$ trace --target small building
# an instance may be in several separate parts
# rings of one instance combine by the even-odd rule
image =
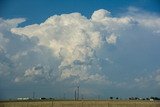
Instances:
[[[17,100],[29,100],[29,98],[27,97],[23,97],[25,98],[17,98]]]
[[[154,101],[154,99],[150,99],[150,101]]]

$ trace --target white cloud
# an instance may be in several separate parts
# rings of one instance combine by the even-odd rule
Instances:
[[[159,22],[159,18],[154,16],[147,18],[142,15],[138,16],[133,15],[123,15],[123,17],[112,17],[110,12],[101,8],[93,13],[90,19],[88,19],[79,13],[64,14],[60,15],[56,15],[49,17],[46,21],[39,24],[34,24],[23,27],[17,27],[19,23],[23,22],[26,19],[16,19],[0,20],[0,52],[1,50],[5,51],[4,56],[12,61],[14,65],[14,76],[15,82],[30,81],[35,81],[42,80],[42,77],[46,81],[71,81],[73,83],[81,82],[86,83],[95,83],[99,84],[112,83],[107,77],[108,69],[106,70],[103,68],[116,67],[114,69],[125,68],[123,64],[119,65],[113,65],[119,63],[117,59],[115,59],[122,55],[118,52],[117,56],[111,56],[112,52],[104,47],[110,47],[109,43],[110,44],[114,44],[116,46],[109,48],[117,48],[122,51],[126,51],[122,45],[119,45],[117,39],[121,42],[129,42],[124,38],[128,36],[130,39],[130,32],[135,38],[142,36],[146,31],[158,35],[159,30],[160,26]],[[139,83],[141,84],[149,82],[147,78],[135,78],[134,83],[138,84]],[[128,84],[126,81],[121,83],[115,82],[116,85],[122,87]],[[0,68],[9,69],[10,71],[10,66],[0,63]],[[106,61],[110,62],[110,66],[108,63],[99,63],[99,57]],[[159,78],[158,74],[154,81],[159,82]],[[134,29],[142,29],[142,31],[137,33]],[[139,11],[134,8],[129,8],[134,12]],[[134,57],[126,57],[129,59],[137,59]],[[40,64],[42,69],[36,69]],[[135,52],[139,52],[136,49],[135,47]],[[100,54],[103,50],[105,53]],[[117,44],[120,46],[118,48]],[[110,53],[110,56],[107,54]],[[119,78],[119,74],[117,77]]]
[[[80,81],[81,80],[85,80],[86,76],[83,75],[88,75],[88,77],[91,73],[87,72],[88,68],[87,63],[91,63],[91,59],[95,59],[95,50],[101,46],[101,37],[99,31],[94,30],[94,27],[92,23],[86,18],[82,16],[78,13],[73,13],[71,14],[66,14],[59,16],[53,16],[48,19],[43,23],[39,25],[38,24],[32,25],[27,26],[23,28],[13,28],[11,31],[16,34],[23,35],[25,35],[29,37],[37,37],[39,40],[39,45],[45,46],[53,50],[53,54],[62,61],[60,65],[59,64],[59,69],[61,73],[61,79],[64,79],[69,78],[73,76],[78,76]],[[80,63],[75,63],[76,61]],[[66,66],[71,66],[70,68]]]
[[[8,42],[9,42],[9,39],[5,38],[4,37],[2,33],[0,33],[0,51],[5,51],[5,47]]]
[[[155,74],[153,78],[154,78],[154,79],[160,87],[160,69],[158,69]]]
[[[50,67],[46,65],[43,65],[39,64],[37,65],[36,65],[30,68],[26,69],[24,73],[22,74],[24,75],[20,75],[16,77],[14,81],[17,82],[31,82],[29,81],[37,82],[41,82],[39,81],[44,82],[48,81],[48,80],[53,82],[52,79],[53,81],[55,77],[53,73],[54,72],[48,72],[50,71]]]
[[[118,37],[113,34],[112,33],[110,37],[106,37],[106,40],[108,44],[116,44],[117,38]]]
[[[5,19],[0,18],[0,32],[6,31],[7,30],[11,30],[9,29],[19,26],[17,25],[25,21],[25,19],[23,18],[18,18],[3,20]]]
[[[120,32],[118,31],[123,31],[129,28],[129,26],[130,28],[132,24],[135,23],[134,17],[133,19],[131,16],[123,17],[112,17],[108,15],[111,13],[106,10],[101,9],[96,11],[95,11],[92,16],[91,19],[91,21],[94,25],[95,29],[97,29],[101,34],[105,33],[106,35],[106,33],[110,35],[110,34],[114,33],[115,33],[115,34]]]
[[[97,80],[97,75],[101,76],[100,80],[100,82],[103,77],[103,76],[99,74],[100,69],[96,69],[92,71],[89,69],[96,65],[96,61],[98,61],[96,54],[96,50],[97,51],[103,47],[105,41],[109,44],[116,44],[117,40],[117,36],[116,35],[120,38],[124,33],[129,31],[130,29],[134,29],[135,26],[142,28],[147,26],[150,30],[154,31],[158,29],[159,23],[158,25],[159,20],[156,16],[153,21],[153,17],[152,17],[148,19],[141,16],[141,18],[138,17],[134,15],[133,16],[113,17],[111,16],[109,11],[102,9],[95,11],[91,17],[91,19],[88,19],[80,14],[81,13],[76,13],[57,15],[52,16],[49,18],[44,22],[40,24],[35,24],[26,26],[22,28],[12,28],[11,31],[12,33],[24,36],[24,35],[30,38],[34,37],[38,38],[38,45],[40,46],[44,46],[52,50],[53,55],[61,61],[61,62],[58,68],[59,70],[59,80],[64,80],[70,78],[75,78],[75,81],[82,81],[86,80],[90,78]],[[135,12],[137,12],[136,8],[130,8],[130,11]]]
[[[16,82],[23,82],[21,81],[28,77],[23,76],[25,73],[26,69],[30,69],[33,65],[38,65],[39,63],[43,65],[44,67],[44,64],[50,66],[51,64],[52,66],[50,68],[51,70],[54,62],[54,61],[51,54],[50,56],[50,51],[45,48],[38,46],[37,47],[37,42],[35,38],[29,38],[25,36],[19,36],[15,35],[10,32],[11,28],[13,28],[17,27],[19,23],[21,23],[26,20],[25,19],[19,18],[15,19],[11,19],[3,20],[5,19],[0,19],[0,73],[2,78],[0,79],[6,79],[4,78],[11,80],[11,81],[15,79]],[[49,77],[47,78],[47,74],[44,74],[46,79],[48,79]],[[52,72],[47,69],[46,71],[50,73],[50,72]],[[50,60],[48,60],[49,58],[52,60],[52,64]],[[33,78],[35,78],[34,75]]]
[[[142,18],[137,20],[141,26],[142,26],[148,29],[149,31],[150,29],[153,33],[157,33],[157,35],[159,35],[160,25],[160,19],[157,15],[157,17],[151,17],[147,16],[145,16],[149,18],[146,18],[142,19]]]
[[[90,71],[90,66],[92,66],[96,65],[96,51],[101,48],[101,47],[104,43],[105,40],[102,38],[106,38],[106,41],[110,44],[115,44],[118,36],[114,36],[122,29],[123,30],[128,28],[132,22],[133,19],[130,17],[114,18],[110,16],[110,12],[106,10],[102,9],[95,11],[92,16],[90,20],[78,13],[64,14],[63,14],[59,16],[56,15],[49,18],[43,23],[30,25],[23,28],[15,28],[11,29],[12,33],[14,33],[20,35],[24,35],[30,38],[35,37],[39,39],[39,43],[37,43],[41,46],[45,46],[49,48],[53,51],[53,55],[60,59],[61,60],[61,64],[59,65],[60,79],[61,80],[66,79],[72,77],[76,77],[78,80],[75,81],[82,81],[86,80],[91,77],[91,79],[95,78],[96,81],[97,79],[97,75],[99,75],[100,77],[98,70],[94,69],[93,71]],[[100,81],[102,80],[103,76],[101,76]]]
[[[135,78],[134,81],[136,82],[136,86],[141,87],[139,88],[144,88],[148,87],[150,82],[150,78],[146,77],[138,77],[140,78]]]
[[[31,68],[32,69],[27,69],[25,72],[24,76],[27,76],[25,77],[30,76],[42,75],[44,68],[43,67],[39,65],[39,66]]]
[[[147,28],[145,29],[152,31],[153,33],[157,33],[158,36],[160,34],[158,34],[160,27],[160,20],[159,15],[153,14],[155,13],[151,13],[144,11],[141,10],[141,9],[134,7],[130,7],[129,6],[127,15],[133,17],[136,23],[143,28]]]
[[[141,88],[145,88],[148,87],[146,88],[150,87],[154,87],[152,85],[156,86],[160,86],[160,71],[158,68],[157,70],[148,75],[146,75],[138,77],[135,78],[134,81],[136,84],[135,83],[136,88],[137,86]]]
[[[105,18],[110,16],[110,12],[106,10],[102,9],[95,11],[92,15],[91,19],[94,21],[99,21],[105,19]]]

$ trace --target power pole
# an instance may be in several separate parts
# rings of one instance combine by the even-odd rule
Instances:
[[[97,98],[98,98],[99,101],[100,99],[100,95],[99,94]]]
[[[79,85],[77,88],[78,89],[77,92],[78,90],[77,95],[77,100],[79,100]]]
[[[35,99],[35,92],[33,92],[33,99]]]
[[[81,94],[81,98],[83,101],[84,98],[83,94]]]
[[[75,101],[77,100],[76,96],[77,98],[76,94],[77,94],[75,89]]]
[[[63,95],[63,99],[65,100],[65,92]]]

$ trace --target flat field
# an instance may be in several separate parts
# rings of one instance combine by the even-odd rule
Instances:
[[[54,101],[49,100],[51,101],[46,100],[42,101],[44,100],[38,101],[29,100],[25,101],[0,101],[0,107],[160,107],[160,101],[138,101],[122,100],[108,100],[98,101],[100,100],[93,101],[89,100],[77,101],[56,101],[52,100]]]

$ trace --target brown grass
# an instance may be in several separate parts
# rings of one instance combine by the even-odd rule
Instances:
[[[149,101],[130,101],[126,100],[116,101],[111,101],[105,100],[107,101],[1,101],[0,103],[0,107],[160,107],[160,102],[156,101],[151,102]]]

